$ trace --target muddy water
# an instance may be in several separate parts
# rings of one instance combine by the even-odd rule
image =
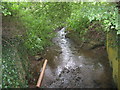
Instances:
[[[65,38],[66,33],[65,32],[65,28],[64,28],[59,31],[58,32],[56,38],[53,39],[53,41],[55,45],[47,50],[46,55],[47,60],[48,58],[48,63],[46,68],[44,77],[42,85],[42,87],[51,88],[109,88],[114,87],[113,82],[111,70],[109,65],[106,53],[102,52],[95,51],[85,50],[82,49],[70,40],[67,38]],[[38,78],[39,72],[39,70],[35,73],[37,73],[36,78]],[[39,68],[38,69],[40,69],[39,64],[35,66]]]

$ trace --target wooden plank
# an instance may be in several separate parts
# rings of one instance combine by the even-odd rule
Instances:
[[[48,60],[46,59],[44,62],[41,74],[40,74],[36,87],[40,88],[41,86],[44,74],[47,63]]]

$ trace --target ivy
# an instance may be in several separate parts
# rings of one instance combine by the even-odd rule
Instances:
[[[20,68],[22,67],[19,67],[15,66],[19,64],[18,63],[20,59],[21,58],[16,57],[18,56],[18,53],[16,53],[15,48],[11,47],[8,43],[4,42],[3,41],[3,46],[2,50],[3,48],[2,57],[2,88],[23,88],[28,87],[27,82],[23,77],[20,77],[20,75],[24,75],[21,73],[23,73],[22,69]],[[10,43],[11,45],[11,42]]]

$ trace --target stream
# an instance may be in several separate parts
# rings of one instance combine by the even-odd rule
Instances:
[[[114,85],[112,77],[112,73],[111,69],[109,65],[109,60],[108,60],[106,52],[101,53],[97,52],[94,52],[90,50],[85,50],[81,48],[72,41],[64,36],[66,35],[65,31],[65,28],[63,28],[59,31],[58,31],[57,35],[53,40],[54,45],[50,48],[48,49],[46,53],[46,57],[48,60],[48,64],[47,64],[43,80],[42,85],[42,87],[49,88],[110,88],[114,87]],[[36,70],[33,72],[38,74],[34,74],[35,78],[34,81],[35,81],[34,85],[36,83],[40,73],[40,64],[41,60],[38,64],[38,61],[33,61],[32,64],[36,64],[35,66],[37,70]]]

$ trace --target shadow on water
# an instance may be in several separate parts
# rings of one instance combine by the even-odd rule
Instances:
[[[59,31],[58,31],[57,35],[53,40],[53,41],[55,45],[49,48],[46,52],[46,58],[48,59],[48,63],[46,68],[44,77],[42,85],[42,87],[53,88],[110,88],[114,87],[112,76],[112,73],[108,61],[107,55],[105,51],[101,52],[94,52],[91,50],[85,50],[78,47],[77,45],[67,38],[65,38],[66,33],[65,32],[65,28],[64,28]],[[37,78],[38,78],[39,73],[39,69],[37,73],[38,73]]]

